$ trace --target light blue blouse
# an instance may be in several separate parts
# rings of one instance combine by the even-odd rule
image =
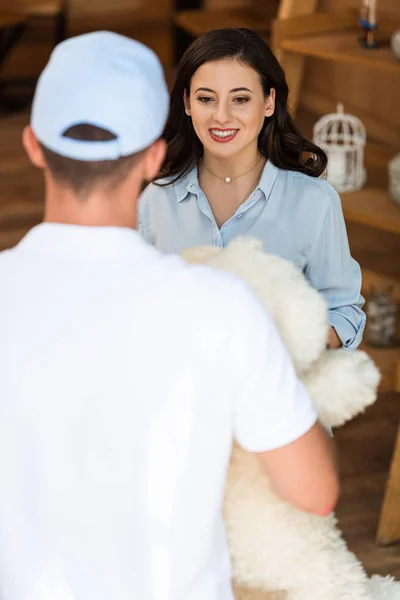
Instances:
[[[179,253],[186,248],[207,244],[224,247],[236,236],[248,236],[261,240],[267,252],[279,255],[295,263],[301,269],[312,286],[324,296],[329,308],[329,320],[346,348],[355,348],[360,344],[365,323],[365,315],[362,309],[364,300],[360,293],[361,285],[361,274],[359,264],[351,257],[340,199],[334,188],[324,180],[310,177],[300,173],[278,169],[268,160],[257,188],[219,230],[207,199],[199,185],[196,168],[175,183],[162,188],[152,183],[144,191],[139,202],[139,229],[145,240],[166,253]]]

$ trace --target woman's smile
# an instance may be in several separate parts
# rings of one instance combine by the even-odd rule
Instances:
[[[218,143],[226,143],[231,141],[235,138],[239,131],[239,129],[227,129],[213,128],[209,129],[209,133],[212,140]]]

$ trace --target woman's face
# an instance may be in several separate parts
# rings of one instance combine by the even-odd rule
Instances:
[[[195,73],[191,82],[190,95],[184,98],[186,114],[191,117],[194,129],[204,147],[211,155],[226,158],[231,157],[252,145],[257,147],[258,137],[263,125],[265,117],[273,114],[275,107],[275,90],[272,89],[269,97],[265,98],[259,75],[250,67],[234,59],[226,59],[205,63]]]

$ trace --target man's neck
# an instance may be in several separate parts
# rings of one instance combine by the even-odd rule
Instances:
[[[57,186],[48,186],[46,191],[44,217],[45,222],[98,227],[121,227],[136,228],[137,214],[137,201],[134,197],[134,192],[128,195],[121,189],[106,195],[100,192],[95,192],[85,197],[79,197],[70,190]]]

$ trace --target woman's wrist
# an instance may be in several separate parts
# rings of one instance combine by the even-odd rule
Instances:
[[[342,343],[335,329],[331,326],[328,333],[328,342],[327,344],[329,349],[337,349],[341,347]]]

